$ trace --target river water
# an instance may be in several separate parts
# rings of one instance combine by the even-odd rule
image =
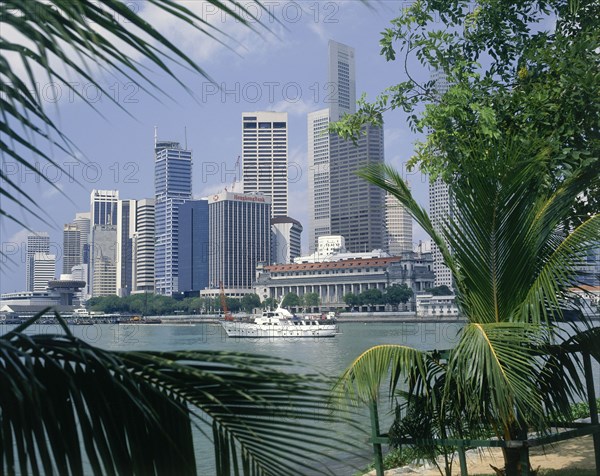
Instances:
[[[383,344],[400,344],[422,349],[449,349],[457,343],[457,334],[462,326],[462,322],[424,323],[405,322],[395,323],[339,323],[340,333],[332,338],[250,339],[228,338],[219,324],[199,324],[193,325],[177,324],[117,325],[105,324],[86,326],[72,326],[74,335],[102,348],[116,350],[215,350],[258,353],[290,359],[300,362],[297,371],[318,371],[331,376],[338,376],[361,353],[374,345]],[[346,467],[341,466],[334,468],[335,474],[352,475],[356,467],[366,465],[370,460],[369,446],[366,442],[364,459],[351,458]],[[37,325],[30,328],[33,333],[61,333],[56,325]],[[209,476],[214,474],[214,463],[208,458],[200,463],[199,474]],[[600,395],[600,372],[596,364],[594,370],[597,395]],[[206,448],[207,444],[199,434],[196,444]],[[0,335],[9,330],[13,326],[0,326]]]

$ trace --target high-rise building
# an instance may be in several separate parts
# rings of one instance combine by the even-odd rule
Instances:
[[[143,199],[137,201],[137,206],[135,230],[133,234],[133,261],[132,292],[137,293],[148,292],[153,293],[155,284],[154,260],[155,258],[155,199]]]
[[[412,218],[405,207],[391,194],[387,192],[386,197],[385,220],[387,245],[388,253],[393,256],[399,256],[413,251],[413,229]]]
[[[63,243],[62,256],[63,262],[62,273],[67,274],[71,274],[73,267],[82,263],[81,258],[81,245],[80,240],[81,232],[75,224],[69,223],[71,224],[65,224],[63,228]]]
[[[94,225],[115,225],[117,217],[117,205],[119,198],[119,194],[118,190],[92,190],[90,198],[90,227]]]
[[[81,250],[80,255],[82,264],[89,264],[89,248],[90,238],[91,224],[90,226],[91,218],[91,212],[77,212],[72,224],[75,225],[80,232],[80,242]]]
[[[384,239],[385,229],[385,192],[380,188],[359,177],[356,172],[367,166],[384,162],[383,128],[368,124],[364,126],[356,145],[351,141],[342,139],[336,134],[330,134],[330,196],[331,234],[344,236],[348,252],[364,252],[385,247]]]
[[[271,197],[259,194],[240,194],[229,192],[222,192],[209,198],[209,240],[210,244],[209,263],[209,287],[218,288],[221,281],[228,295],[239,296],[252,291],[251,287],[255,278],[257,263],[269,263],[271,247],[270,241]]]
[[[116,233],[117,237],[116,270],[116,294],[119,296],[126,296],[130,294],[132,290],[133,268],[133,233],[135,232],[137,205],[137,201],[129,199],[127,200],[119,200],[117,204],[117,210]]]
[[[329,45],[329,83],[332,93],[327,101],[329,108],[310,113],[308,117],[309,243],[309,251],[315,252],[319,236],[344,235],[349,252],[361,252],[384,248],[384,192],[356,176],[357,171],[367,165],[384,161],[383,128],[368,125],[363,128],[357,145],[328,132],[329,123],[339,120],[344,114],[353,114],[356,110],[355,59],[353,48],[330,40]]]
[[[209,213],[207,200],[189,200],[179,206],[179,264],[178,268],[179,276],[179,292],[189,292],[199,291],[209,286]]]
[[[248,112],[242,114],[242,176],[244,193],[260,193],[270,196],[272,200],[272,217],[287,216],[288,210],[288,117],[286,112]]]
[[[439,178],[429,183],[429,213],[432,224],[437,233],[441,233],[442,225],[443,221],[451,215],[452,211],[452,201],[448,185]],[[445,285],[452,289],[452,276],[450,270],[444,263],[442,255],[438,247],[434,244],[432,245],[433,267],[435,277],[434,286],[438,286]],[[436,94],[439,100],[447,92],[450,86],[446,74],[442,71],[436,70],[431,73],[431,79],[434,83]]]
[[[303,228],[300,222],[290,217],[276,217],[271,220],[272,242],[272,255],[271,262],[274,264],[279,263],[284,264],[293,262],[294,258],[301,256],[301,235]]]
[[[43,252],[35,252],[31,258],[33,271],[33,276],[32,291],[46,291],[49,281],[55,280],[56,270],[56,255]]]
[[[155,224],[156,228],[155,257],[155,292],[159,294],[170,295],[178,291],[178,211],[179,205],[192,198],[192,152],[181,147],[178,142],[166,141],[157,141],[155,136]]]
[[[36,253],[49,254],[50,248],[50,239],[47,232],[35,232],[27,235],[26,256],[26,291],[33,291],[34,289],[35,274],[33,257]]]
[[[355,58],[355,52],[353,47],[330,40],[329,43],[329,74],[328,83],[332,93],[325,101],[329,104],[330,114],[330,118],[332,122],[338,121],[344,114],[351,114],[356,112]]]
[[[309,218],[310,216],[308,243],[310,253],[315,251],[319,236],[327,236],[331,234],[330,208],[330,159],[328,126],[330,122],[330,109],[323,109],[308,114],[308,165]]]
[[[117,229],[117,225],[105,225],[97,224],[92,226],[92,237],[90,251],[90,262],[92,266],[90,273],[90,286],[92,293],[92,297],[104,296],[117,294],[116,279],[117,255],[118,251]]]

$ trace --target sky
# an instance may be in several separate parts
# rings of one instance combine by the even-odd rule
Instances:
[[[76,212],[89,211],[89,196],[92,189],[118,189],[123,200],[154,197],[153,162],[154,127],[158,128],[158,139],[179,141],[193,151],[193,195],[199,198],[230,187],[239,175],[234,164],[241,153],[241,112],[268,110],[288,112],[289,156],[289,215],[304,224],[303,251],[307,251],[308,217],[307,145],[307,113],[327,107],[328,43],[330,38],[355,48],[357,98],[364,92],[371,101],[385,88],[405,79],[401,62],[387,62],[380,54],[379,35],[409,2],[393,1],[374,2],[370,8],[360,1],[263,1],[275,18],[260,14],[267,28],[248,29],[233,18],[219,13],[206,3],[196,0],[182,3],[231,37],[225,46],[167,16],[144,2],[126,2],[200,65],[214,80],[175,66],[177,77],[188,89],[144,62],[149,76],[163,90],[154,97],[113,72],[92,67],[96,77],[119,106],[85,81],[69,76],[75,88],[93,103],[94,109],[68,91],[65,84],[40,80],[38,87],[48,112],[81,151],[80,164],[60,151],[41,144],[73,177],[63,173],[41,161],[38,168],[56,187],[43,182],[8,158],[2,157],[2,170],[33,196],[52,224],[48,225],[5,202],[4,206],[35,231],[47,231],[51,238],[51,252],[61,255],[63,225],[73,220]],[[407,178],[418,201],[427,207],[427,178],[419,172],[406,172],[405,163],[412,154],[416,136],[410,132],[405,114],[390,111],[384,118],[385,159]],[[25,258],[27,229],[0,217],[0,240],[3,252],[0,293],[25,290]],[[419,80],[427,81],[428,74],[410,57],[409,67]],[[422,231],[415,229],[414,242],[427,238]],[[11,65],[19,73],[20,64],[11,60]],[[63,262],[59,259],[56,270],[59,275]]]

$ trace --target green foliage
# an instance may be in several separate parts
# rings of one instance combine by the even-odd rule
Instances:
[[[445,296],[452,295],[453,293],[448,286],[444,285],[443,285],[432,288],[431,288],[424,290],[428,293],[430,293],[435,296]]]
[[[0,433],[0,469],[8,474],[111,474],[156,475],[162,474],[195,475],[197,459],[211,457],[201,448],[194,448],[195,437],[207,439],[211,427],[217,474],[231,474],[231,468],[238,468],[235,474],[254,475],[289,474],[329,474],[322,465],[341,444],[348,448],[348,442],[336,435],[334,427],[350,419],[323,411],[331,380],[320,375],[293,373],[291,361],[266,356],[212,351],[135,352],[107,351],[92,346],[73,336],[64,320],[56,315],[65,335],[32,335],[26,330],[40,315],[0,337],[0,427],[11,429]],[[192,437],[193,423],[205,432]],[[287,431],[290,424],[295,428],[293,432]]]
[[[596,100],[600,86],[600,55],[597,50],[600,39],[600,4],[593,0],[572,1],[542,0],[479,3],[473,10],[473,3],[465,0],[454,2],[437,2],[426,0],[411,3],[382,35],[380,42],[382,55],[389,61],[395,60],[398,53],[404,68],[403,81],[388,88],[371,104],[361,97],[357,115],[346,116],[341,122],[332,125],[332,129],[345,137],[356,139],[364,123],[381,124],[384,112],[399,109],[407,115],[411,130],[425,134],[425,139],[417,142],[409,167],[417,166],[433,178],[440,176],[449,184],[477,168],[489,159],[482,154],[472,155],[469,140],[474,135],[494,140],[507,135],[533,154],[544,152],[552,159],[545,165],[549,172],[543,185],[555,189],[576,169],[593,164],[598,170],[600,157],[600,101]],[[586,190],[586,200],[573,197],[574,219],[600,210],[600,189]],[[433,79],[421,84],[414,79],[419,72],[428,75],[432,70],[443,74],[448,85],[446,89]],[[416,57],[424,71],[407,70],[407,57]]]
[[[406,303],[413,295],[413,291],[404,283],[401,285],[397,285],[397,284],[387,287],[383,296],[385,303],[389,304],[393,306],[397,306],[401,303]]]
[[[372,306],[378,305],[384,303],[384,299],[383,294],[379,289],[372,288],[364,291],[359,294],[358,298],[361,305]]]
[[[301,301],[300,297],[295,293],[291,292],[287,294],[286,294],[282,302],[281,306],[285,308],[299,307],[301,305]]]
[[[320,302],[320,297],[318,293],[312,292],[308,292],[310,293],[305,293],[302,298],[302,301],[305,307],[314,307],[319,306]]]
[[[571,408],[572,416],[574,420],[585,418],[590,416],[590,410],[588,402],[580,402],[572,405]],[[600,397],[596,401],[597,408],[600,408]]]
[[[260,298],[257,294],[253,293],[244,295],[241,301],[241,307],[245,312],[250,313],[256,308],[261,307]]]
[[[564,225],[573,215],[572,202],[579,194],[600,185],[600,175],[592,164],[573,170],[555,191],[545,186],[551,158],[545,153],[533,155],[529,149],[507,137],[492,140],[474,135],[464,147],[473,157],[482,156],[486,159],[450,187],[455,206],[452,220],[446,220],[439,233],[433,226],[425,210],[416,203],[402,177],[388,165],[365,168],[359,175],[394,195],[438,246],[446,264],[453,274],[457,301],[468,322],[461,331],[457,344],[443,356],[434,351],[422,351],[398,345],[381,345],[368,350],[356,359],[339,380],[338,386],[351,400],[367,402],[377,397],[382,383],[388,380],[390,396],[399,388],[404,389],[410,415],[422,417],[407,435],[420,428],[431,434],[458,438],[490,432],[506,441],[516,439],[527,429],[543,431],[554,421],[567,421],[570,417],[570,404],[585,396],[585,387],[577,370],[581,367],[580,355],[565,352],[572,344],[600,359],[597,341],[600,337],[600,328],[590,326],[571,330],[572,337],[565,338],[553,324],[561,318],[561,308],[569,298],[568,289],[576,283],[579,258],[600,245],[600,214],[586,217],[575,227],[567,230]],[[509,449],[505,453],[507,472],[517,474],[518,453]],[[412,404],[417,411],[410,414]]]
[[[267,309],[276,309],[278,304],[277,300],[273,298],[269,297],[270,298],[266,298],[262,303],[262,308]]]
[[[358,296],[356,294],[352,293],[348,293],[343,296],[343,300],[346,305],[351,309],[356,306],[360,305],[360,300]]]

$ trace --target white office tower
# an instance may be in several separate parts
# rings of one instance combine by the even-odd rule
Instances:
[[[34,291],[34,285],[35,276],[34,267],[34,263],[33,258],[36,253],[41,253],[48,254],[50,246],[50,239],[47,232],[35,232],[27,235],[26,256],[26,291]]]
[[[272,242],[272,256],[271,260],[272,264],[282,263],[280,264],[292,263],[295,258],[301,256],[301,234],[303,230],[301,223],[294,219],[289,217],[276,217],[271,220]]]
[[[143,199],[137,201],[137,208],[135,230],[133,234],[133,266],[132,287],[133,293],[154,292],[154,285],[155,275],[154,271],[155,227],[155,199]]]
[[[319,236],[326,236],[331,234],[330,208],[330,155],[328,130],[330,121],[329,117],[330,109],[323,109],[308,114],[308,165],[309,218],[310,216],[308,243],[310,253],[314,252]]]
[[[430,181],[429,186],[429,209],[431,222],[436,232],[440,233],[443,221],[450,216],[452,208],[451,199],[448,185],[438,177],[435,181]],[[441,253],[436,245],[432,245],[433,267],[435,275],[434,285],[437,286],[445,285],[452,289],[452,278],[450,270],[445,265]],[[434,83],[436,94],[439,100],[447,92],[450,86],[447,77],[443,71],[435,70],[431,75],[431,79]]]
[[[55,279],[56,271],[56,255],[43,252],[37,252],[32,255],[33,279],[33,284],[32,291],[46,291],[48,286],[48,282]]]
[[[329,43],[329,77],[328,79],[332,94],[328,95],[325,101],[330,110],[330,118],[333,122],[337,121],[345,114],[351,114],[356,112],[355,58],[355,52],[353,47],[330,40]]]
[[[386,207],[385,211],[386,233],[388,253],[393,256],[400,256],[405,253],[410,253],[413,249],[413,229],[412,218],[405,207],[399,202],[397,198],[387,192],[386,197]]]
[[[242,114],[242,177],[244,193],[261,193],[272,198],[272,217],[287,216],[288,210],[288,180],[287,176],[288,158],[288,118],[287,113],[273,112],[247,112]]]
[[[260,194],[241,194],[229,192],[222,192],[208,198],[210,252],[209,253],[209,286],[216,289],[222,283],[228,295],[239,296],[250,291],[256,276],[256,268],[259,263],[269,263],[271,251],[271,197]]]

